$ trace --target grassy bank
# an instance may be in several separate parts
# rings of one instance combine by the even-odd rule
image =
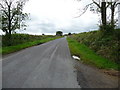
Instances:
[[[22,34],[12,34],[11,37],[10,41],[9,41],[7,36],[6,35],[2,35],[2,47],[11,46],[13,46],[26,43],[27,42],[32,42],[33,40],[33,42],[37,40],[40,40],[48,38],[53,38],[56,36],[50,35],[36,35]]]
[[[1,49],[0,47],[0,53],[4,55],[7,54],[18,51],[22,49],[36,45],[38,45],[49,41],[54,40],[58,38],[59,38],[61,37],[49,36],[45,36],[31,35],[25,34],[27,35],[23,34],[16,34],[18,35],[13,35],[12,39],[13,37],[14,39],[13,38],[11,42],[12,42],[12,45],[11,46],[7,46],[9,42],[5,41],[4,36],[3,37],[3,44]]]
[[[69,38],[67,38],[70,50],[72,55],[75,55],[79,56],[84,63],[92,65],[98,67],[96,68],[107,69],[113,69],[118,70],[118,64],[116,64],[116,63],[111,61],[107,59],[102,57],[102,56],[97,55],[94,51],[89,48],[84,44],[81,44],[77,41],[68,37]]]
[[[73,38],[75,41],[76,39],[79,43],[84,44],[90,48],[99,55],[100,55],[114,62],[119,63],[120,63],[120,59],[119,55],[120,51],[119,53],[120,47],[119,48],[120,40],[120,29],[116,29],[118,30],[114,30],[110,32],[106,32],[104,33],[100,31],[94,31],[81,33],[73,35],[70,37]]]

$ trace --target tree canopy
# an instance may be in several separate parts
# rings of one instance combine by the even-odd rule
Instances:
[[[1,0],[3,1],[0,0],[0,11],[2,12],[0,12],[2,24],[2,27],[0,27],[1,30],[7,34],[5,35],[9,34],[9,35],[14,31],[17,29],[21,29],[20,28],[25,26],[24,20],[25,22],[26,17],[28,17],[28,14],[27,13],[23,13],[23,6],[25,5],[26,1],[29,1],[27,0]]]
[[[61,31],[57,31],[56,34],[58,36],[62,36],[63,34],[63,32]]]

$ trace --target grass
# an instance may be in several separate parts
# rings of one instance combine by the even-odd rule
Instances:
[[[12,46],[8,46],[1,48],[0,49],[0,53],[4,54],[3,55],[7,54],[18,51],[22,49],[36,45],[44,43],[55,39],[59,38],[61,37],[58,37],[54,38],[56,37],[52,38],[47,37],[47,38],[41,40],[37,40],[33,41],[20,44]]]
[[[11,34],[11,39],[9,40],[7,35],[2,35],[2,47],[11,46],[13,46],[26,43],[27,42],[33,42],[37,40],[42,40],[48,38],[53,38],[56,36],[50,35],[35,35],[25,34],[21,34],[17,33],[15,34]]]
[[[119,51],[120,47],[119,48],[120,40],[119,41],[120,33],[120,29],[116,29],[112,31],[107,33],[100,31],[101,30],[86,32],[77,34],[71,35],[71,39],[72,37],[73,39],[78,41],[80,43],[84,44],[90,48],[97,53],[97,54],[102,56],[110,60],[115,62],[116,63],[120,63],[120,59],[118,59],[119,57],[119,53],[118,55]]]
[[[76,55],[79,56],[84,63],[92,65],[98,67],[96,68],[105,69],[113,69],[118,70],[118,64],[116,64],[116,63],[111,61],[107,59],[102,57],[102,56],[97,55],[94,51],[89,48],[84,44],[81,44],[75,40],[70,38],[69,36],[68,38],[67,38],[70,50],[72,55]]]

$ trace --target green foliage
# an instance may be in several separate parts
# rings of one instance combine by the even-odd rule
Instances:
[[[76,55],[79,56],[84,63],[92,65],[102,69],[114,69],[118,70],[118,64],[116,64],[116,63],[109,60],[98,55],[92,50],[85,45],[86,44],[81,44],[75,40],[71,39],[72,38],[67,38],[70,50],[72,55]]]
[[[43,35],[45,36],[35,35],[21,34],[12,34],[12,41],[11,39],[12,44],[11,42],[12,46],[8,46],[8,45],[10,42],[9,43],[6,39],[5,41],[5,36],[3,36],[3,45],[2,43],[3,47],[1,48],[0,49],[0,53],[5,54],[11,53],[25,48],[30,47],[34,45],[38,45],[43,43],[56,39],[61,37],[57,37],[50,35],[45,35],[47,36]]]
[[[7,34],[11,34],[13,32],[17,29],[21,29],[19,28],[24,27],[26,26],[24,21],[27,19],[28,19],[28,14],[27,13],[23,13],[23,7],[25,3],[27,0],[2,0],[4,1],[0,1],[0,10],[3,12],[0,12],[2,19],[1,17],[2,21],[1,19],[2,23],[2,27],[0,27],[1,30]]]
[[[99,29],[106,34],[106,33],[110,33],[114,30],[115,26],[115,24],[113,25],[110,24],[112,23],[108,23],[108,24],[104,26],[102,25],[99,26]]]
[[[61,31],[57,31],[56,34],[58,36],[62,36],[63,34],[63,32]]]
[[[73,35],[70,33],[68,33],[68,35]]]
[[[117,30],[113,30],[112,32],[106,33],[99,31],[94,31],[85,33],[81,33],[77,35],[72,35],[71,37],[81,43],[86,45],[97,53],[97,54],[102,56],[108,59],[117,63],[119,63],[120,61],[119,61],[120,59],[117,58],[119,58],[118,56],[119,46],[118,46],[120,41],[119,41],[118,37],[120,37],[120,31],[119,29]]]
[[[12,34],[11,37],[10,43],[7,39],[7,36],[6,35],[2,35],[2,46],[4,47],[9,46],[9,42],[11,45],[12,46],[25,43],[29,41],[29,42],[37,40],[41,40],[47,38],[47,37],[51,37],[51,38],[55,36],[50,35],[46,35],[44,36],[40,35],[36,35],[22,34]]]

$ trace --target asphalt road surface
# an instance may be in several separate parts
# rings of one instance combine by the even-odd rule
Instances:
[[[2,84],[3,88],[80,88],[77,81],[77,76],[73,67],[73,64],[72,59],[70,55],[70,53],[67,42],[65,38],[60,38],[62,39],[59,39],[45,43],[41,45],[31,47],[20,51],[9,55],[4,57],[2,63]]]

